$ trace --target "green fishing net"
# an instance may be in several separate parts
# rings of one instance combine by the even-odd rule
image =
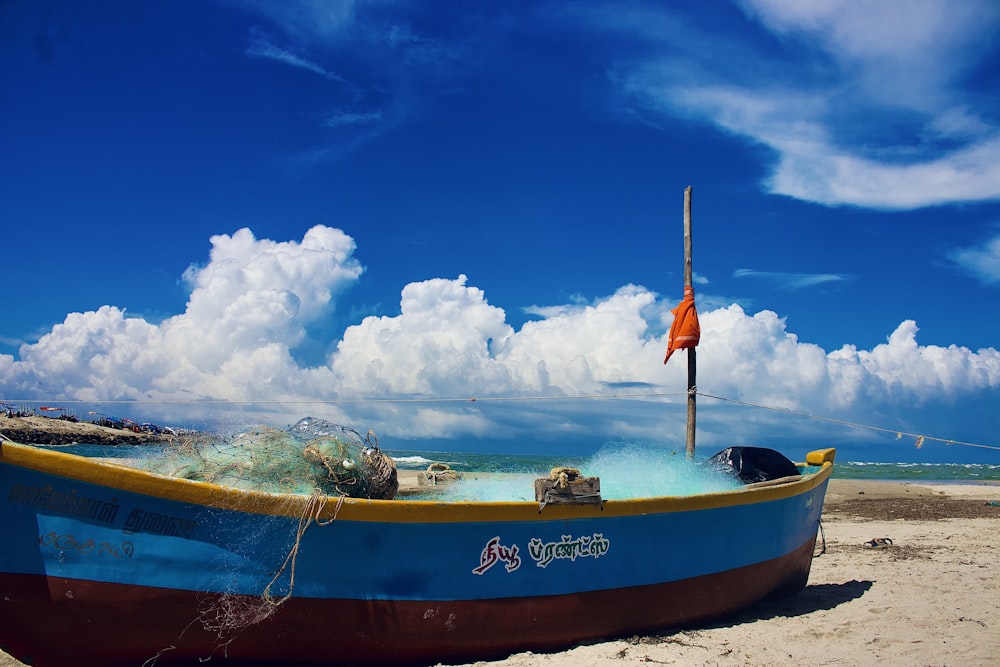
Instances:
[[[277,493],[311,494],[318,491],[326,495],[344,495],[356,498],[393,499],[399,489],[395,462],[380,449],[372,431],[365,438],[351,428],[308,416],[287,429],[260,426],[226,438],[199,436],[174,447],[162,457],[145,460],[144,467],[154,472],[248,490],[258,490]]]

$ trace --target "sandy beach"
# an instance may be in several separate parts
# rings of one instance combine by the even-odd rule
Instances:
[[[987,504],[1000,499],[1000,486],[935,485],[831,480],[824,516],[825,553],[818,544],[808,587],[794,597],[763,602],[737,616],[709,625],[580,646],[554,654],[520,653],[499,661],[470,663],[480,667],[558,667],[630,665],[779,666],[823,665],[950,666],[994,666],[1000,664],[1000,507]],[[863,544],[875,538],[890,538],[893,544],[872,549]]]
[[[924,484],[831,480],[824,512],[825,549],[818,543],[808,588],[793,597],[763,602],[737,616],[705,626],[667,630],[660,634],[597,642],[549,654],[519,653],[499,661],[469,663],[482,667],[563,667],[653,664],[670,665],[767,666],[804,665],[994,666],[1000,663],[1000,511],[1000,485]],[[0,652],[0,667],[12,667],[24,664]],[[874,548],[863,545],[874,538],[890,538],[891,544]]]

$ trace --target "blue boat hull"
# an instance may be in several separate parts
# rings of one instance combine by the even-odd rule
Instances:
[[[491,658],[525,650],[561,649],[586,640],[654,631],[728,615],[768,596],[800,590],[807,581],[830,465],[787,484],[707,495],[539,508],[537,503],[443,503],[411,500],[375,501],[253,493],[159,476],[119,466],[3,443],[0,461],[0,524],[9,547],[0,557],[0,646],[33,665],[138,665],[155,658],[158,665],[213,657],[235,663],[414,664]]]

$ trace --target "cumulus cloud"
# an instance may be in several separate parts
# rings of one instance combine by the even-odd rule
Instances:
[[[363,269],[353,255],[355,242],[341,231],[318,225],[307,231],[301,242],[279,242],[256,239],[248,229],[212,237],[209,262],[205,266],[188,268],[183,277],[192,290],[185,312],[155,325],[111,305],[87,313],[72,313],[34,344],[20,347],[20,361],[8,364],[3,380],[6,395],[43,395],[88,400],[149,399],[153,400],[213,398],[239,401],[263,396],[272,399],[300,394],[298,372],[290,351],[305,338],[305,325],[332,312],[334,296],[356,281]]]
[[[401,314],[395,317],[367,317],[359,324],[348,328],[339,344],[331,364],[341,392],[372,396],[392,394],[438,396],[461,396],[474,387],[492,387],[504,393],[512,388],[503,365],[494,358],[495,351],[506,344],[513,332],[505,322],[505,312],[488,304],[482,291],[466,285],[466,276],[459,276],[456,280],[437,279],[406,285],[402,291]]]
[[[540,318],[513,329],[502,311],[463,275],[411,283],[402,288],[399,315],[366,318],[347,328],[327,362],[313,367],[298,365],[291,353],[309,323],[332,313],[337,299],[362,273],[351,238],[339,230],[317,225],[299,241],[258,240],[248,229],[212,237],[208,262],[185,272],[192,293],[184,312],[155,325],[109,305],[87,313],[73,313],[34,344],[22,345],[18,359],[0,354],[0,392],[6,397],[91,401],[136,400],[147,411],[163,410],[173,402],[224,401],[251,416],[290,420],[315,412],[399,439],[532,438],[574,438],[597,445],[614,438],[683,442],[686,364],[662,361],[671,304],[642,286],[628,285],[603,298],[537,310]],[[1000,393],[1000,352],[918,344],[916,323],[907,320],[871,351],[849,346],[830,352],[798,339],[772,311],[749,314],[735,304],[701,312],[702,339],[698,352],[698,386],[705,393],[775,408],[947,433],[976,420],[963,418],[964,401]],[[706,445],[773,441],[776,430],[771,420],[754,417],[727,420],[708,401],[702,425]],[[981,434],[996,427],[979,414]]]

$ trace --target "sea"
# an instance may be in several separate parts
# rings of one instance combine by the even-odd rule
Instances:
[[[832,475],[833,479],[871,480],[946,483],[967,483],[1000,482],[1000,464],[919,463],[846,461],[837,461]],[[458,470],[485,472],[548,472],[552,467],[563,466],[576,467],[590,474],[598,474],[593,468],[593,457],[563,457],[557,458],[534,455],[501,455],[474,453],[437,452],[407,452],[393,455],[398,469],[410,469],[423,470],[433,462],[443,462]]]
[[[507,454],[431,451],[387,451],[401,470],[425,470],[431,463],[443,463],[460,472],[547,474],[554,467],[566,466],[580,469],[586,475],[602,475],[601,471],[616,466],[643,470],[648,474],[649,467],[670,462],[671,454],[640,448],[628,448],[616,450],[604,450],[592,456],[563,456],[557,457],[533,454]],[[837,460],[832,477],[836,479],[869,480],[972,484],[979,483],[1000,483],[1000,463],[928,463],[849,461]],[[86,443],[50,448],[85,456],[112,458],[132,458],[151,455],[150,446],[105,446]]]

